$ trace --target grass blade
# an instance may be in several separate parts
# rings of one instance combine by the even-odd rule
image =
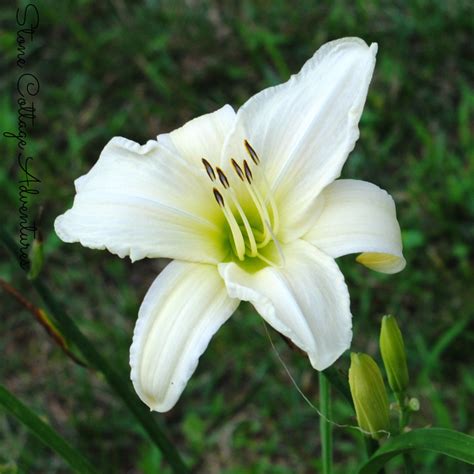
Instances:
[[[89,474],[97,474],[97,472],[91,464],[77,451],[64,440],[57,432],[44,422],[33,412],[4,387],[0,384],[0,403],[10,414],[14,416],[32,432],[40,441],[53,450],[67,462],[74,470],[74,472]]]
[[[437,428],[425,428],[411,431],[390,439],[381,447],[376,451],[372,457],[359,468],[358,474],[375,474],[392,458],[398,455],[406,453],[413,450],[425,450],[434,452],[451,457],[469,464],[474,464],[474,437],[452,430]]]

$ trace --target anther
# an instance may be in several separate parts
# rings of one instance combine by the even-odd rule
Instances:
[[[245,175],[250,185],[253,179],[253,176],[249,166],[246,160],[244,160],[243,165],[244,163],[244,167]]]
[[[244,181],[244,175],[243,171],[236,161],[235,161],[232,157],[231,162],[239,178],[243,181]]]
[[[218,166],[216,169],[220,181],[224,188],[227,189],[230,187],[229,182],[227,178],[223,172]]]
[[[218,204],[222,207],[224,207],[224,199],[220,192],[215,188],[213,188],[213,190],[214,196]]]
[[[214,170],[211,165],[206,159],[202,158],[202,162],[211,181],[215,181],[216,180],[216,176]]]
[[[254,163],[257,165],[260,163],[260,160],[257,154],[253,148],[246,139],[245,141],[244,139],[244,144],[249,155]]]

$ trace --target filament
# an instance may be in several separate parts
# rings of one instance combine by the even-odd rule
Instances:
[[[245,253],[245,245],[244,241],[243,236],[236,220],[232,213],[226,208],[224,199],[221,193],[215,188],[213,188],[213,191],[215,198],[228,222],[232,235],[235,248],[239,260],[243,261]]]
[[[214,184],[213,194],[224,215],[230,229],[232,246],[239,260],[243,261],[246,255],[257,258],[270,265],[279,266],[259,251],[272,241],[273,241],[280,257],[281,262],[284,262],[284,256],[280,245],[276,237],[279,227],[279,217],[276,204],[269,185],[263,173],[258,167],[260,160],[256,152],[246,139],[244,144],[251,161],[255,166],[254,170],[259,181],[265,185],[265,199],[254,184],[254,173],[246,159],[240,165],[232,157],[230,161],[238,178],[242,181],[261,222],[261,230],[253,228],[242,206],[236,193],[223,170],[219,167],[214,167],[203,157],[201,161],[209,178]]]

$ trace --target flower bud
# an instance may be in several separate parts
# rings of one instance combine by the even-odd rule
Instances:
[[[384,316],[382,321],[379,344],[390,387],[397,394],[404,392],[408,385],[408,372],[404,344],[401,332],[397,324],[396,319],[392,316]]]
[[[389,408],[388,399],[381,372],[377,364],[369,355],[361,353],[351,353],[351,365],[349,371],[349,384],[356,412],[357,420],[360,428],[371,435],[375,439],[381,438],[384,432],[389,431],[390,426],[389,415]]]

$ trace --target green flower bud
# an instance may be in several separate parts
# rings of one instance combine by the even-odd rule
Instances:
[[[349,371],[349,384],[356,412],[357,420],[359,425],[364,431],[369,433],[375,439],[380,439],[383,435],[383,431],[389,431],[390,426],[389,415],[389,407],[388,398],[381,372],[377,364],[369,355],[361,353],[351,353],[351,365]]]
[[[403,338],[394,316],[384,316],[382,321],[379,344],[390,387],[397,394],[404,392],[408,385],[409,379]]]

